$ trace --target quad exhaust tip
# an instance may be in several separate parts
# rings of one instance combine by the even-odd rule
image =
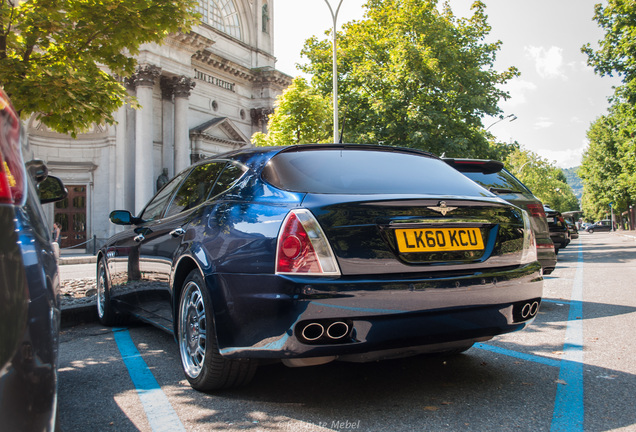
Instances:
[[[350,335],[352,328],[350,324],[344,321],[335,321],[323,322],[314,321],[305,323],[300,326],[300,334],[305,341],[312,342],[328,343],[333,342],[344,341]]]
[[[521,310],[521,317],[524,319],[528,319],[534,317],[538,312],[539,308],[539,304],[538,300],[533,302],[529,302],[523,305],[522,309]]]

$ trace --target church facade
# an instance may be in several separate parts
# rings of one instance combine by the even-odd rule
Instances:
[[[74,138],[53,132],[33,118],[26,125],[31,147],[36,157],[45,161],[51,174],[62,178],[69,191],[69,196],[65,201],[48,206],[49,219],[58,222],[62,228],[60,247],[93,250],[116,231],[116,227],[107,220],[111,209],[125,209],[138,214],[165,179],[171,177],[197,160],[250,145],[250,137],[256,132],[264,132],[276,98],[291,82],[291,77],[275,69],[275,59],[273,51],[273,0],[199,0],[198,12],[202,15],[202,22],[190,32],[170,35],[161,45],[149,44],[143,47],[137,56],[138,66],[137,73],[125,82],[129,92],[137,98],[140,109],[124,106],[115,114],[117,125],[96,125],[89,131]]]

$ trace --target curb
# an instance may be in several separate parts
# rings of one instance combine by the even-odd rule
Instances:
[[[96,306],[95,302],[93,302],[85,305],[67,306],[61,306],[61,327],[63,328],[72,327],[81,324],[89,323],[98,321]]]
[[[57,264],[61,265],[84,264],[95,263],[97,262],[96,256],[90,255],[83,255],[81,256],[60,256]]]

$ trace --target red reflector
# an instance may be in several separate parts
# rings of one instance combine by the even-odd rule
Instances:
[[[285,257],[293,259],[297,257],[300,253],[302,249],[302,245],[300,239],[293,235],[291,235],[283,239],[282,246],[282,251]]]
[[[548,243],[541,244],[537,243],[536,247],[542,249],[552,249],[554,248],[554,244],[553,243],[547,244]]]

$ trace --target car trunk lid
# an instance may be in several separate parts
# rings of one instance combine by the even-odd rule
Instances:
[[[521,210],[497,198],[410,196],[393,196],[375,197],[308,194],[302,206],[311,210],[322,227],[334,252],[343,275],[347,275],[467,270],[520,264],[523,247],[524,223]]]

